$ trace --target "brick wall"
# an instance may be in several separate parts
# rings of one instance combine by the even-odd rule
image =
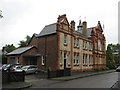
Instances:
[[[41,59],[42,61],[41,57],[38,61],[38,63],[37,63],[39,68],[45,70],[46,70],[50,67],[53,72],[54,70],[58,69],[58,64],[57,55],[58,57],[57,48],[57,35],[56,34],[52,35],[39,37],[38,42],[38,51],[41,55],[42,56],[46,56],[46,64],[44,65],[42,65],[41,61],[42,63]]]

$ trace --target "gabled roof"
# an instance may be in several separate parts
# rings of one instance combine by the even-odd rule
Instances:
[[[33,48],[35,46],[29,46],[27,47],[19,48],[7,54],[8,55],[19,55]]]
[[[46,35],[50,35],[51,34],[56,33],[56,29],[57,29],[56,23],[48,25],[46,25],[43,29],[38,35],[38,37]]]

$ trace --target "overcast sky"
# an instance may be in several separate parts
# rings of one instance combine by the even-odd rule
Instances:
[[[77,27],[79,19],[80,15],[82,21],[86,20],[83,18],[86,17],[87,25],[89,27],[93,27],[97,25],[98,21],[100,21],[102,26],[103,26],[104,23],[104,33],[106,37],[107,43],[115,43],[115,45],[118,41],[118,1],[120,0],[0,0],[0,10],[2,10],[2,15],[3,13],[4,18],[0,19],[0,50],[4,45],[9,44],[13,44],[17,47],[20,40],[24,40],[26,35],[28,35],[32,36],[34,32],[35,33],[40,33],[40,32],[44,27],[46,25],[57,22],[57,19],[58,15],[66,14],[69,22],[72,20],[75,20],[76,24]]]

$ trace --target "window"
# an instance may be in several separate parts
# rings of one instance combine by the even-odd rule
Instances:
[[[77,38],[76,45],[78,48],[79,46],[79,40]]]
[[[87,55],[83,55],[83,64],[86,65],[87,63]]]
[[[42,65],[45,65],[45,56],[42,56]]]
[[[87,49],[87,42],[85,42],[85,49]]]
[[[67,54],[67,59],[69,66],[71,62],[70,63],[71,58],[70,60],[70,54]]]
[[[93,63],[93,56],[91,55],[89,55],[89,64],[92,65]]]
[[[64,44],[67,45],[67,35],[64,35]]]
[[[79,40],[74,38],[74,47],[79,47]]]
[[[87,54],[85,57],[85,64],[87,64]]]
[[[76,55],[74,53],[74,65],[76,65]]]
[[[98,41],[98,50],[102,50],[102,46],[100,38]]]
[[[93,50],[93,44],[91,43],[89,43],[89,50]]]
[[[88,48],[87,43],[86,41],[83,41],[83,49],[87,49]]]
[[[79,65],[79,55],[77,55],[76,62],[77,65]]]
[[[11,64],[15,64],[15,57],[10,57],[10,62]]]
[[[74,65],[79,65],[79,55],[75,55],[74,53]]]
[[[85,56],[83,54],[83,64],[85,64]]]
[[[62,64],[62,50],[60,53],[60,64]]]

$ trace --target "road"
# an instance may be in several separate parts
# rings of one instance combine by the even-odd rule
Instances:
[[[41,79],[39,80],[35,79],[30,81],[32,83],[32,87],[30,88],[110,88],[118,79],[118,73],[116,72],[111,73],[103,74],[99,75],[91,76],[83,78],[76,79],[68,81],[58,81],[45,79]]]

